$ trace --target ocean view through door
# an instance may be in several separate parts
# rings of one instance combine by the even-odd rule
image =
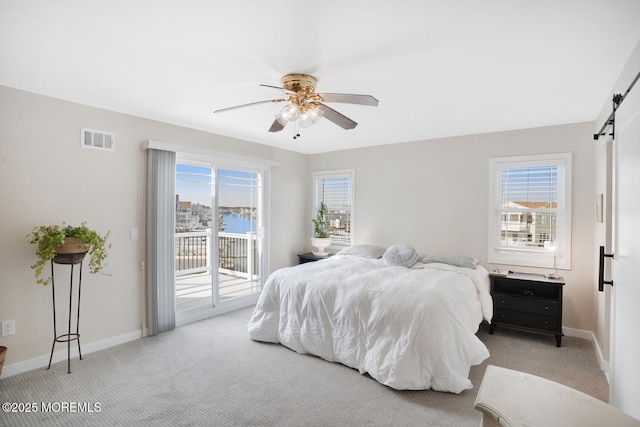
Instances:
[[[176,165],[175,277],[176,300],[176,318],[191,316],[195,312],[220,307],[239,299],[259,293],[261,288],[262,226],[262,176],[261,171],[235,167],[223,168],[222,166],[182,161]]]

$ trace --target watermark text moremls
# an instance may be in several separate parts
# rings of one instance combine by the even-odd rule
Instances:
[[[41,412],[52,412],[56,413],[60,412],[67,413],[84,413],[101,412],[101,404],[98,402],[41,402]]]
[[[3,402],[1,406],[2,412],[9,413],[35,413],[39,412],[58,413],[96,413],[101,412],[102,406],[100,402],[68,402],[28,402],[24,403],[14,402]]]

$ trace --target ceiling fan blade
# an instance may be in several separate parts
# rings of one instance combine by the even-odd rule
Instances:
[[[378,100],[370,95],[351,94],[337,93],[316,93],[321,98],[320,100],[324,102],[331,102],[344,103],[374,106],[378,106]]]
[[[284,125],[278,120],[276,118],[269,129],[269,132],[278,132],[283,130],[284,129]]]
[[[356,127],[357,123],[342,114],[331,108],[326,105],[319,102],[314,102],[313,104],[317,105],[323,113],[323,117],[331,121],[344,129],[352,129]]]
[[[260,84],[260,86],[265,87],[271,88],[283,91],[289,93],[297,93],[295,92],[282,87],[275,86],[264,84]]]
[[[274,103],[287,101],[287,99],[271,99],[273,100],[268,100],[249,103],[235,106],[216,110],[215,109],[214,113],[218,113],[246,107],[265,103]]]

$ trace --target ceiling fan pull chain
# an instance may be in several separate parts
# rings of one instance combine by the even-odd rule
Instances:
[[[293,138],[294,140],[300,137],[299,128],[299,124],[300,120],[298,117],[294,122],[294,134]]]

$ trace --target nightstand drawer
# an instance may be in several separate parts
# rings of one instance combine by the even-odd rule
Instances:
[[[555,332],[560,330],[558,317],[552,316],[547,316],[508,310],[503,310],[496,308],[494,312],[493,322],[500,324],[506,324],[526,328]]]
[[[500,310],[504,309],[511,310],[521,311],[521,312],[538,314],[555,316],[559,314],[560,310],[560,303],[556,301],[528,298],[530,297],[507,295],[497,293],[493,295],[495,309]]]

